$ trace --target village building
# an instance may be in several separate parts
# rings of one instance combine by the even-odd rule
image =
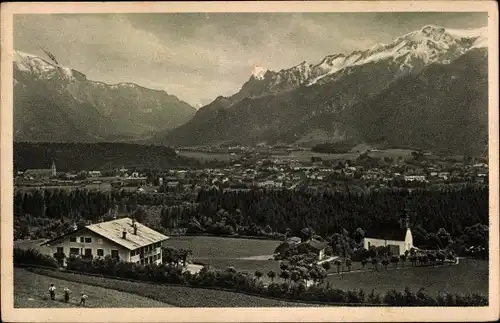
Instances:
[[[96,170],[98,171],[93,170],[95,171],[88,171],[87,175],[90,177],[100,177],[102,176],[101,171]]]
[[[132,219],[127,217],[95,224],[91,224],[46,242],[42,245],[50,247],[53,256],[60,261],[60,264],[64,266],[66,261],[61,257],[55,256],[63,254],[67,257],[72,255],[84,257],[92,259],[110,256],[121,261],[137,263],[142,265],[162,263],[162,253],[161,249],[162,243],[168,239],[168,237]]]
[[[325,252],[328,245],[327,242],[317,240],[317,239],[312,238],[307,241],[300,244],[306,247],[307,248],[313,253],[317,255],[317,259],[320,260],[326,259],[325,258],[326,253]]]
[[[411,230],[409,226],[409,220],[410,219],[406,218],[402,227],[394,230],[379,230],[371,232],[369,230],[365,235],[363,242],[363,247],[368,250],[372,247],[389,247],[389,250],[394,254],[403,255],[406,251],[410,251],[414,247],[413,242],[413,238]]]
[[[50,169],[28,169],[24,171],[23,176],[28,179],[46,179],[57,176],[56,166],[54,162],[55,161],[53,161]]]

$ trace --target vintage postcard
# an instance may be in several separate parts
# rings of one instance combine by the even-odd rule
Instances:
[[[487,321],[499,319],[498,152],[498,13],[495,1],[326,1],[272,2],[6,3],[1,6],[1,234],[2,322],[172,322]]]

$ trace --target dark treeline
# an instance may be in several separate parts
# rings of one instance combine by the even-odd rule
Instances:
[[[162,169],[169,167],[191,165],[195,166],[199,163],[192,159],[182,157],[177,155],[174,149],[164,146],[145,145],[122,143],[39,143],[15,142],[13,147],[14,167],[15,170],[23,170],[33,168],[50,168],[53,160],[56,164],[58,171],[103,170],[119,168],[122,166],[129,167],[137,167],[155,169]]]
[[[325,143],[317,144],[310,149],[314,152],[321,153],[336,154],[341,153],[345,153],[349,152],[351,148],[355,146],[354,144],[350,143],[338,142],[340,143]]]
[[[96,221],[112,211],[116,214],[136,214],[143,219],[151,217],[152,206],[160,207],[155,216],[165,229],[175,229],[186,228],[194,233],[261,235],[275,232],[299,235],[304,228],[311,228],[318,234],[325,237],[343,230],[353,232],[358,228],[384,231],[399,228],[401,216],[409,215],[411,225],[416,232],[420,227],[429,232],[437,232],[443,227],[453,238],[462,235],[466,227],[478,224],[488,225],[488,188],[466,187],[436,191],[423,190],[373,191],[367,194],[358,194],[346,192],[333,192],[319,193],[284,190],[278,191],[253,190],[247,191],[236,191],[202,190],[195,196],[180,198],[171,193],[142,194],[122,192],[116,193],[81,190],[68,191],[64,190],[49,190],[17,191],[14,197],[14,213],[16,222],[21,228],[24,222],[32,223],[33,219],[70,220]]]
[[[453,236],[461,235],[466,227],[479,223],[488,224],[488,189],[476,187],[460,187],[462,188],[436,191],[416,190],[411,193],[407,190],[391,191],[373,191],[368,194],[359,194],[340,192],[310,193],[286,190],[278,191],[232,191],[222,192],[214,190],[200,192],[198,198],[200,209],[200,221],[204,217],[217,217],[217,212],[222,209],[226,211],[231,221],[236,220],[241,225],[271,226],[272,231],[284,233],[288,231],[298,236],[303,228],[310,227],[323,237],[344,230],[353,231],[360,228],[375,230],[385,230],[399,227],[401,217],[409,214],[412,227],[420,226],[428,231],[436,232],[442,227]]]

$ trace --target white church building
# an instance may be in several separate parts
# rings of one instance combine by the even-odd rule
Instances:
[[[409,226],[409,219],[407,218],[405,222],[405,227],[392,230],[377,230],[377,232],[367,232],[363,240],[363,247],[368,250],[372,247],[389,247],[392,253],[401,255],[405,254],[406,251],[410,251],[410,249],[414,248],[413,242],[413,238],[411,230]]]

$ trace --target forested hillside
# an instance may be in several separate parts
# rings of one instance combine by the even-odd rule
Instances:
[[[185,157],[181,157],[176,154],[174,149],[164,146],[143,145],[122,143],[37,143],[15,142],[13,147],[14,165],[14,170],[23,170],[31,168],[49,168],[54,160],[58,171],[103,170],[120,168],[121,167],[138,167],[142,169],[148,168],[153,169],[162,169],[174,166],[196,164],[195,161]]]

